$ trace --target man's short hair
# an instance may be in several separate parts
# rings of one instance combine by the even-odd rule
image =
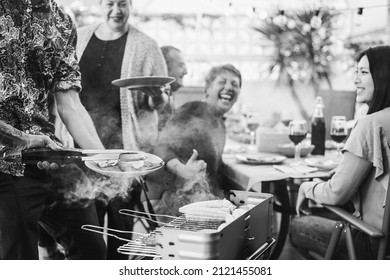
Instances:
[[[170,45],[165,45],[167,46],[163,46],[160,48],[164,57],[167,63],[169,60],[169,53],[172,51],[176,51],[181,52],[181,50],[179,50],[179,49],[175,47]]]

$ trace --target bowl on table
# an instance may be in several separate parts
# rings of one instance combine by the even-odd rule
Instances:
[[[289,144],[284,144],[278,145],[278,149],[279,153],[287,157],[292,158],[294,157],[295,153],[295,145],[292,143],[287,143]],[[301,148],[301,154],[300,152],[301,157],[305,157],[309,154],[311,153],[314,148],[314,145],[302,145]]]

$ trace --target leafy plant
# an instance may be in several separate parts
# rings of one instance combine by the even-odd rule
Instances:
[[[337,15],[334,11],[324,8],[318,10],[308,8],[300,10],[294,10],[287,13],[277,11],[273,15],[253,26],[253,29],[270,42],[270,46],[273,50],[267,61],[266,61],[269,74],[277,76],[277,81],[280,82],[286,78],[293,98],[299,109],[302,116],[307,120],[309,117],[295,89],[295,85],[296,81],[309,82],[314,88],[315,95],[318,95],[319,85],[322,80],[326,81],[329,87],[332,88],[330,77],[330,64],[334,58],[332,51],[332,43],[334,39],[332,22]]]

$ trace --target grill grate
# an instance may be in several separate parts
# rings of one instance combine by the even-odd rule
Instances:
[[[183,230],[195,232],[202,230],[217,230],[219,226],[223,223],[222,221],[188,220],[182,215],[163,226],[158,228],[154,231],[150,232],[146,237],[139,238],[122,246],[118,248],[118,252],[125,254],[130,255],[137,257],[145,257],[162,258],[156,251],[155,245],[151,245],[156,239],[156,235],[161,234],[160,228],[168,228],[176,230]]]
[[[217,231],[218,227],[224,222],[215,220],[216,221],[195,220],[188,220],[183,216],[180,217],[172,221],[166,225],[161,228],[171,228],[179,230],[195,231],[194,232],[205,229],[213,229]]]

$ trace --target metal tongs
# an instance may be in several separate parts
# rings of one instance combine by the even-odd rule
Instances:
[[[150,245],[146,245],[146,244],[140,241],[124,238],[109,232],[110,231],[125,234],[135,234],[143,236],[148,236],[149,234],[140,233],[132,231],[126,231],[113,229],[94,225],[87,225],[89,224],[81,226],[82,229],[97,233],[104,235],[113,237],[119,240],[121,240],[127,242],[127,247],[131,246],[131,250],[136,253],[136,255],[148,257],[154,257],[158,256],[156,254],[155,247]]]
[[[132,231],[128,231],[120,230],[113,229],[99,226],[86,224],[81,227],[82,229],[97,233],[104,235],[110,236],[115,238],[119,240],[125,241],[131,243],[138,244],[142,244],[142,243],[135,241],[131,239],[124,238],[109,232],[109,231],[124,234],[135,234],[143,236],[147,236],[149,234],[140,233]],[[104,231],[105,229],[106,231],[106,232]]]
[[[163,217],[168,218],[174,220],[178,218],[179,217],[169,215],[159,214],[153,214],[145,212],[128,209],[120,209],[119,212],[121,214],[129,216],[136,218],[143,219],[159,224],[166,226],[170,225],[170,223],[161,222],[151,218],[152,217]]]

